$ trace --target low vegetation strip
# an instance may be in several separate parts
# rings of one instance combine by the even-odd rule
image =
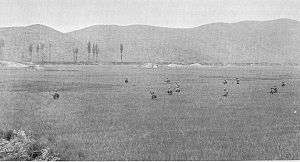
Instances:
[[[62,159],[58,156],[60,155],[53,150],[56,150],[49,145],[51,144],[41,142],[38,140],[31,137],[21,130],[11,130],[7,131],[0,131],[0,161],[6,161],[10,160],[19,161],[37,160],[48,161],[55,161],[60,160]]]

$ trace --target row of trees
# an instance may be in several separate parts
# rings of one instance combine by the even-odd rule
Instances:
[[[46,45],[47,44],[41,43],[31,43],[33,44],[29,44],[28,49],[29,54],[25,56],[23,54],[22,57],[23,61],[38,62],[51,62],[51,54],[52,44],[50,43]],[[100,51],[99,47],[97,43],[91,43],[90,40],[87,44],[87,61],[90,62],[98,62],[99,60],[99,55]],[[75,47],[77,48],[73,48],[72,52],[73,54],[73,61],[76,62],[78,61],[79,48]],[[3,59],[3,54],[4,56],[3,49],[5,45],[5,44],[3,39],[0,39],[0,60]],[[120,47],[121,61],[123,61],[123,44],[120,44]],[[37,56],[35,57],[34,58],[34,53]],[[47,53],[48,55],[48,60],[47,57]]]
[[[88,62],[98,62],[99,53],[99,49],[98,44],[95,43],[91,44],[90,40],[87,44],[88,60]],[[120,54],[121,62],[123,62],[123,51],[124,49],[123,44],[120,44]],[[92,53],[92,57],[90,60],[90,56]]]
[[[100,51],[98,46],[99,45],[95,43],[91,44],[91,42],[88,42],[87,44],[88,58],[88,62],[98,62],[99,55],[99,51]],[[90,56],[92,53],[92,57]]]
[[[29,58],[26,59],[27,60],[29,59],[30,62],[34,61],[33,55],[35,51],[37,58],[36,58],[37,60],[35,61],[40,62],[46,62],[46,54],[48,53],[48,59],[47,61],[50,62],[51,62],[51,51],[52,45],[50,42],[48,45],[48,51],[46,51],[46,45],[43,43],[39,43],[35,44],[30,44],[28,48],[29,54]]]
[[[39,44],[30,44],[28,48],[29,52],[29,59],[32,63],[33,59],[33,54],[36,53],[37,59],[36,61],[39,62],[45,62],[45,44],[41,43],[37,43]],[[91,42],[88,42],[87,46],[88,58],[87,62],[98,62],[99,52],[100,51],[98,46],[99,45],[95,43],[91,44]],[[78,60],[79,48],[76,47],[72,49],[73,58],[73,62],[78,62]],[[48,60],[50,63],[51,59],[51,49],[52,45],[49,43]],[[92,54],[92,58],[91,56]]]
[[[97,43],[91,43],[90,40],[87,44],[87,62],[98,62],[99,60],[99,55],[100,51],[99,47]],[[73,60],[75,63],[79,60],[78,59],[79,48],[75,47],[77,48],[73,48],[72,52],[73,54]],[[124,49],[123,44],[120,44],[120,48],[121,60],[123,63],[123,51]]]

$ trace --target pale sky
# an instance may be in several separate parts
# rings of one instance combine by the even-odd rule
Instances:
[[[120,25],[127,25],[138,24],[158,26],[182,28],[193,27],[199,26],[205,24],[217,22],[225,22],[229,23],[247,20],[269,20],[281,18],[288,18],[300,21],[300,0],[0,0],[0,27],[19,26],[25,26],[35,24],[41,24],[46,25],[63,32],[67,32],[97,24],[105,25],[109,24]]]

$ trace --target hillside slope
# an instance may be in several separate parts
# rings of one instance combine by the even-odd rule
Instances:
[[[205,25],[199,27],[187,29],[177,29],[138,25],[126,26],[108,26],[102,25],[89,27],[84,29],[71,32],[67,34],[84,42],[83,43],[90,41],[99,43],[104,59],[107,58],[114,60],[119,60],[118,48],[120,43],[124,44],[125,50],[126,60],[131,61],[140,61],[147,60],[149,56],[152,60],[159,61],[201,62],[243,63],[255,62],[286,63],[296,63],[300,61],[300,22],[287,19],[279,19],[271,21],[247,21],[236,23],[217,23]]]
[[[73,48],[79,48],[78,61],[87,61],[89,57],[87,53],[87,43],[89,42],[97,44],[99,48],[99,61],[120,61],[120,44],[124,44],[124,61],[137,62],[159,62],[208,63],[262,63],[262,62],[287,64],[300,62],[300,22],[288,19],[280,19],[270,21],[246,21],[235,23],[219,23],[209,24],[193,28],[183,28],[185,29],[159,27],[140,25],[121,26],[111,25],[98,25],[67,33],[62,33],[51,28],[41,25],[35,25],[23,27],[0,28],[0,40],[2,39],[5,45],[0,52],[0,57],[5,60],[12,61],[30,61],[30,55],[29,46],[33,43],[32,62],[49,61],[73,61]],[[45,47],[37,52],[36,47],[37,44],[43,44]]]
[[[25,27],[18,27],[0,28],[0,40],[2,39],[4,41],[4,45],[0,54],[2,59],[12,61],[31,61],[35,62],[48,61],[73,61],[72,49],[77,46],[81,47],[83,45],[79,41],[65,34],[55,30],[49,27],[41,25],[32,25]],[[32,53],[29,49],[32,44]],[[39,49],[36,47],[39,46]]]

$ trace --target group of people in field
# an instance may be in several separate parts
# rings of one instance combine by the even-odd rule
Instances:
[[[167,92],[168,95],[172,95],[173,93],[174,92],[178,93],[181,92],[179,83],[176,83],[175,81],[176,87],[174,91],[171,88],[168,89]],[[270,93],[272,94],[277,93],[278,93],[278,89],[277,86],[273,86],[271,89]],[[222,96],[227,97],[229,95],[229,91],[225,86],[224,91]],[[156,92],[150,91],[151,97],[152,99],[156,99],[157,97],[158,96],[154,93]],[[240,79],[237,77],[236,78],[235,76],[234,81],[238,86],[240,83]],[[168,84],[171,84],[171,80],[167,78],[166,79],[164,82]],[[286,86],[286,82],[282,81],[284,82],[281,82],[281,86],[283,87]],[[227,85],[228,83],[229,82],[225,79],[223,82],[224,85]],[[125,83],[128,83],[128,78],[126,78],[125,81]]]
[[[224,92],[222,96],[227,97],[229,93],[229,91],[225,86],[224,91]],[[240,83],[240,82],[239,78],[235,77],[234,79],[237,85],[241,84]],[[224,85],[227,85],[228,83],[229,82],[225,79],[223,82]]]
[[[278,89],[277,86],[273,86],[272,88],[271,86],[271,90],[270,93],[273,94],[278,93]],[[224,91],[223,97],[224,95],[225,97],[228,96],[229,92],[229,91],[225,86]],[[239,78],[235,77],[237,78],[234,78],[234,79],[236,83],[236,84],[240,84],[240,82]],[[286,82],[282,81],[281,83],[281,87],[285,87],[287,85]],[[224,85],[227,85],[228,83],[229,82],[225,79],[223,82]]]
[[[172,92],[179,93],[181,92],[179,83],[175,82],[176,87],[175,88],[175,89],[170,88],[167,90],[167,94],[170,95],[171,95],[174,93]],[[56,88],[53,93],[50,92],[50,94],[53,98],[55,100],[59,99],[60,96]],[[277,86],[273,86],[270,91],[269,93],[273,94],[278,93],[278,89]],[[229,95],[229,91],[225,86],[224,91],[222,96],[227,97]],[[154,91],[150,91],[151,99],[156,99],[157,97],[157,96]],[[234,80],[237,85],[241,84],[240,83],[240,79],[236,77],[235,76]],[[167,84],[171,84],[171,80],[168,78],[165,79],[167,80],[163,81]],[[281,87],[285,87],[286,86],[286,82],[282,81],[284,82],[281,82]],[[225,79],[223,82],[224,85],[227,85],[228,83],[229,82]],[[126,77],[124,82],[127,84],[129,81],[128,77],[127,79]]]
[[[181,92],[180,88],[180,84],[176,82],[175,83],[176,87],[173,89],[169,87],[168,91],[167,89],[167,94],[170,95],[171,95],[174,93],[172,92],[179,93]],[[150,90],[149,92],[151,96],[151,99],[157,99],[157,96],[154,91]],[[169,84],[171,84],[171,80],[168,78],[167,77],[165,81],[164,79],[164,83]],[[128,77],[127,79],[126,77],[124,82],[127,84],[129,82]]]
[[[274,87],[271,87],[270,93],[273,94],[278,93],[278,87],[276,86],[272,86]],[[285,87],[286,86],[286,82],[282,81],[281,83],[281,87]]]
[[[167,92],[167,94],[172,95],[173,93],[173,91],[177,93],[181,92],[179,83],[175,82],[176,86],[175,89],[172,90],[172,88],[169,88]],[[169,80],[168,78],[164,81],[168,84],[171,84],[170,78]]]
[[[54,92],[50,92],[50,94],[53,98],[55,100],[59,99],[60,96],[57,89],[55,89]]]

